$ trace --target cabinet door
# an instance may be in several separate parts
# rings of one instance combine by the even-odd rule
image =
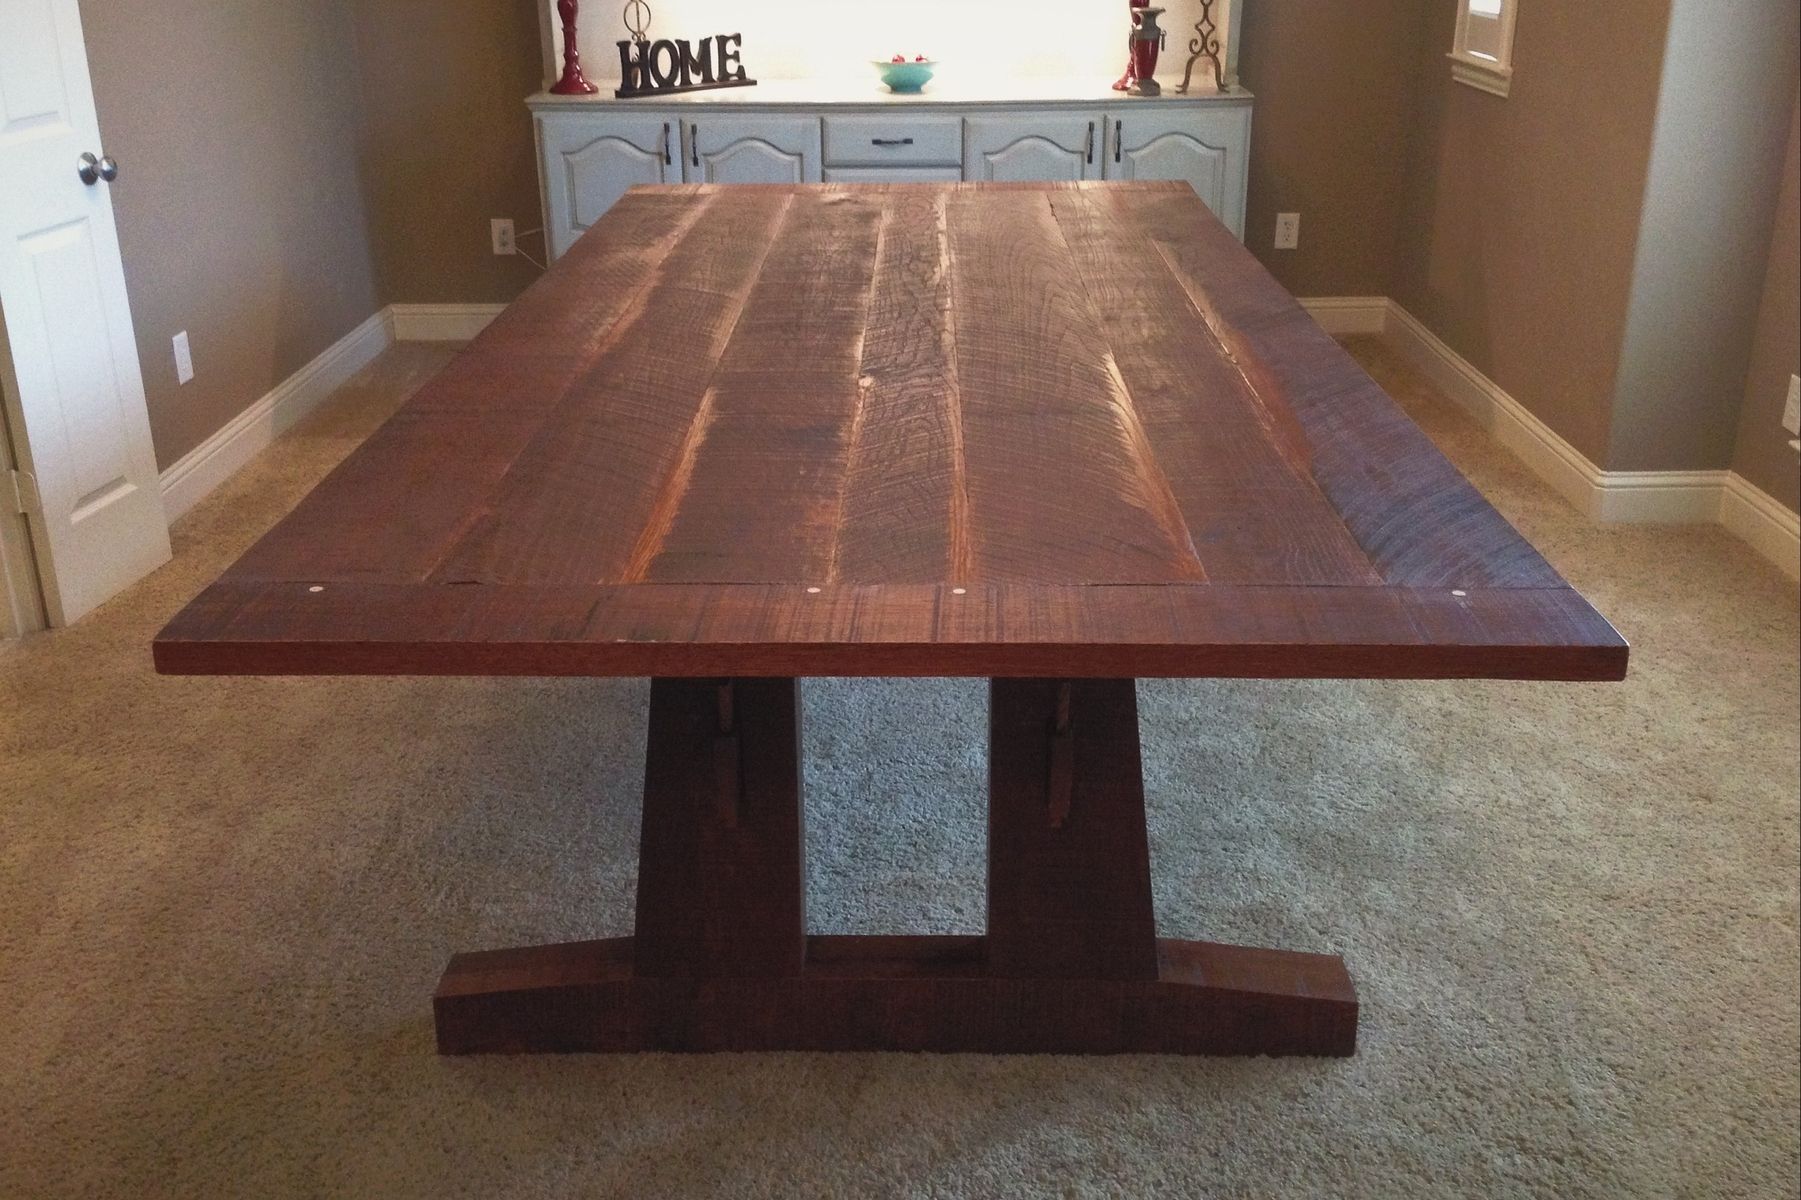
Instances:
[[[1097,112],[1032,116],[998,115],[967,118],[965,128],[964,151],[964,178],[969,181],[987,182],[1074,181],[1102,178],[1102,114]]]
[[[617,114],[573,113],[538,116],[541,167],[544,177],[547,240],[551,257],[559,257],[620,198],[626,189],[637,184],[675,183],[681,181],[675,120],[666,114]]]
[[[821,181],[821,132],[819,118],[766,115],[737,116],[708,114],[688,117],[687,153],[684,162],[685,180],[691,183],[817,183]]]
[[[1189,182],[1206,205],[1242,240],[1247,179],[1250,110],[1248,106],[1194,107],[1111,112],[1106,170],[1108,179]]]

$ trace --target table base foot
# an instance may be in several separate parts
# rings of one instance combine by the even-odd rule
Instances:
[[[1159,938],[1156,979],[1014,978],[989,975],[984,937],[808,937],[806,961],[798,976],[703,978],[637,976],[631,937],[461,954],[452,958],[433,999],[439,1052],[446,1054],[575,1052],[892,1051],[1011,1053],[1139,1053],[1350,1056],[1355,1052],[1358,1006],[1351,979],[1339,957]]]

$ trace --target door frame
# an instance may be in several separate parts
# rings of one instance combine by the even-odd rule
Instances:
[[[37,571],[36,552],[26,515],[12,510],[10,491],[0,488],[0,639],[13,639],[48,628],[48,619]],[[0,473],[16,469],[19,459],[13,443],[11,411],[16,410],[18,395],[4,313],[0,311]]]

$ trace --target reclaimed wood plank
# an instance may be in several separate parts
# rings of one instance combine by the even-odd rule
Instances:
[[[985,578],[997,581],[1086,583],[1199,581],[1205,577],[1161,467],[1152,456],[1045,195],[1030,191],[953,194],[948,200],[952,306],[973,547]]]
[[[1051,202],[1136,409],[1140,412],[1152,451],[1161,463],[1209,580],[1220,583],[1378,583],[1379,577],[1311,475],[1312,447],[1278,390],[1259,391],[1234,362],[1153,243],[1112,192],[1072,191],[1052,194]]]
[[[896,192],[876,266],[861,360],[864,418],[846,472],[842,507],[828,582],[968,582],[976,572],[970,546],[968,483],[963,443],[961,390],[957,381],[951,313],[948,214],[945,194],[935,188]]]
[[[423,580],[481,515],[487,498],[583,379],[603,367],[615,340],[644,316],[646,295],[662,275],[665,259],[709,210],[709,201],[667,196],[632,197],[561,263],[523,296],[516,313],[506,313],[448,368],[427,384],[226,573],[235,579],[277,579],[320,575],[398,581]],[[534,319],[547,319],[549,334],[540,334]]]
[[[1207,211],[1191,190],[1164,187],[1126,190],[1113,201],[1158,248],[1198,311],[1206,315],[1225,348],[1263,392],[1283,396],[1312,449],[1312,476],[1386,583],[1420,586],[1555,586],[1563,580],[1454,468],[1403,411]]]
[[[660,582],[815,582],[829,577],[847,467],[858,432],[864,396],[859,377],[867,311],[886,209],[872,198],[842,191],[795,193],[793,216],[769,249],[742,319],[735,326],[714,375],[709,419],[667,526],[646,558],[643,580]]]
[[[613,340],[512,465],[503,483],[481,507],[467,534],[432,575],[432,582],[447,584],[544,582],[566,580],[616,581],[630,576],[643,532],[659,516],[672,480],[683,481],[693,446],[712,421],[711,384],[731,337],[746,310],[773,241],[788,227],[793,198],[768,193],[744,203],[711,207],[664,259],[634,321]]]

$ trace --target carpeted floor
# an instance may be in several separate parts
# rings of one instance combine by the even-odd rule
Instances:
[[[155,677],[146,646],[156,630],[447,357],[441,347],[399,347],[176,527],[177,561],[75,628],[0,647],[0,1196],[1465,1196],[1777,1196],[1794,1193],[1801,1164],[1797,920],[1797,590],[1719,529],[1597,528],[1575,514],[1371,342],[1354,348],[1474,480],[1634,642],[1634,671],[1625,685],[1148,682],[1141,687],[1157,903],[1164,933],[1343,953],[1364,999],[1361,1051],[1354,1060],[1089,1059],[807,1055],[444,1060],[433,1056],[427,998],[451,950],[616,934],[630,930],[646,685],[639,681],[217,680]],[[982,918],[983,690],[971,682],[811,682],[806,689],[811,911],[819,931],[978,931]]]

